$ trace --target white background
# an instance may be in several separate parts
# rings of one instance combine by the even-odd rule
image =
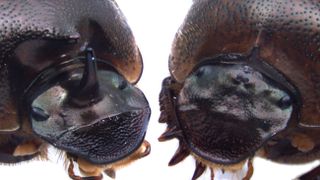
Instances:
[[[156,179],[171,180],[186,180],[191,179],[194,169],[194,161],[190,157],[181,163],[173,167],[168,167],[167,164],[177,148],[177,140],[173,140],[161,143],[156,140],[164,130],[166,126],[158,123],[159,112],[158,97],[160,90],[161,83],[163,78],[169,75],[167,63],[172,41],[175,33],[185,17],[187,11],[191,4],[191,0],[118,0],[117,2],[126,16],[129,23],[134,33],[141,52],[144,59],[144,70],[143,75],[138,85],[146,95],[152,108],[152,113],[146,138],[150,142],[152,147],[151,154],[145,158],[135,162],[129,166],[117,171],[117,180],[133,180],[137,179],[144,180]],[[69,179],[63,165],[63,162],[57,158],[57,154],[53,151],[50,151],[51,161],[47,162],[34,161],[12,166],[0,166],[0,180],[5,179],[17,180],[22,179],[44,180]],[[319,164],[319,161],[306,165],[281,165],[273,163],[257,158],[254,163],[255,169],[253,179],[260,180],[274,179],[289,180]],[[207,173],[199,179],[209,179],[209,173]],[[108,179],[106,175],[104,179]]]

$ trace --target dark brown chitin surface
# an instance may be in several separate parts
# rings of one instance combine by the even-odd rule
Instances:
[[[169,64],[171,74],[178,82],[182,82],[191,71],[194,66],[205,57],[212,57],[219,54],[230,53],[234,53],[249,54],[254,46],[260,47],[260,55],[263,60],[271,65],[278,70],[297,88],[301,95],[302,104],[300,112],[300,125],[305,126],[320,126],[320,50],[320,3],[316,0],[303,1],[291,0],[286,0],[282,1],[278,0],[262,1],[251,0],[237,1],[215,0],[198,0],[194,4],[177,34],[173,43],[172,52]]]
[[[220,117],[216,115],[212,115],[207,111],[202,109],[186,112],[179,112],[180,122],[181,123],[185,138],[194,153],[195,151],[198,156],[208,159],[212,162],[222,164],[230,164],[230,161],[238,161],[253,155],[255,150],[259,147],[261,140],[259,133],[256,128],[256,125],[249,121],[245,123],[230,118]]]
[[[105,1],[95,1],[94,3],[87,1],[68,1],[64,0],[52,1],[40,1],[36,0],[28,1],[10,0],[12,1],[4,1],[0,2],[1,12],[0,20],[2,20],[0,28],[1,46],[1,59],[3,59],[12,53],[15,46],[23,41],[33,39],[60,39],[70,43],[77,42],[77,48],[90,45],[95,51],[97,57],[103,59],[108,59],[119,69],[121,73],[125,75],[130,82],[136,81],[140,76],[142,64],[139,53],[134,41],[132,33],[123,15],[117,5],[113,0]],[[38,57],[43,53],[38,51],[31,53],[34,57]],[[37,45],[41,50],[45,50],[44,45]],[[75,49],[73,50],[79,52],[83,49]],[[130,64],[130,68],[125,66]],[[67,55],[72,53],[70,51]]]
[[[28,85],[38,72],[53,64],[81,55],[85,48],[89,46],[94,49],[97,57],[111,62],[126,78],[130,82],[135,82],[139,79],[142,69],[142,60],[138,48],[136,47],[133,35],[115,1],[111,0],[99,1],[89,1],[65,0],[49,1],[33,0],[29,1],[17,0],[5,0],[0,2],[0,93],[0,119],[2,129],[13,129],[18,127],[17,119],[18,115],[15,109],[23,88]]]

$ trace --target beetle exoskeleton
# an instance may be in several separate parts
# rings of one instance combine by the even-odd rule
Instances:
[[[73,161],[77,162],[80,170],[84,176],[93,176],[99,179],[103,170],[110,176],[115,176],[114,171],[117,167],[147,155],[150,151],[150,145],[144,139],[151,111],[147,100],[142,92],[134,86],[138,81],[141,75],[143,67],[142,58],[126,20],[115,1],[111,0],[96,1],[72,0],[43,1],[39,0],[24,1],[20,0],[6,0],[0,2],[0,65],[1,81],[0,88],[1,92],[0,109],[0,161],[4,163],[16,163],[37,157],[46,158],[46,147],[48,143],[65,152],[67,157],[70,161],[69,172],[70,177],[74,179],[82,179],[73,173]]]
[[[193,179],[198,178],[207,167],[213,169],[217,167],[227,170],[235,170],[240,168],[244,162],[249,161],[256,155],[283,163],[303,163],[318,159],[320,155],[320,51],[320,5],[318,1],[278,0],[263,1],[255,0],[234,1],[230,0],[195,0],[184,22],[178,31],[173,42],[169,63],[170,76],[164,80],[160,97],[161,115],[159,121],[168,125],[167,130],[158,140],[163,141],[175,138],[179,139],[179,148],[168,165],[175,165],[191,154],[196,160],[196,168]],[[252,166],[245,178],[250,178],[252,174]]]

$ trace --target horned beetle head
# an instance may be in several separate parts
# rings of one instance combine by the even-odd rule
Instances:
[[[93,176],[100,179],[103,171],[114,178],[114,170],[118,167],[145,156],[150,152],[150,144],[144,139],[151,111],[144,95],[135,85],[141,77],[143,67],[142,58],[127,21],[114,0],[95,1],[84,1],[70,0],[44,1],[34,0],[28,1],[12,0],[0,1],[0,9],[2,13],[0,17],[0,66],[1,80],[0,89],[2,93],[0,102],[1,116],[6,118],[0,119],[0,161],[6,163],[15,163],[38,157],[46,158],[47,147],[48,143],[65,152],[66,158],[70,160],[68,172],[72,179],[82,179],[73,173],[73,161],[77,162],[82,173],[86,176]]]

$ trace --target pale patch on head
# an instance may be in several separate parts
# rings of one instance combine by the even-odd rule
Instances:
[[[212,113],[216,112],[228,114],[236,116],[239,120],[247,120],[246,116],[246,112],[241,109],[243,107],[239,107],[239,98],[238,98],[234,95],[230,96],[228,96],[223,99],[219,100],[219,102],[216,102],[211,108]]]
[[[190,105],[187,104],[179,106],[179,111],[186,111],[195,110],[199,110],[198,106],[194,104],[188,104]]]

